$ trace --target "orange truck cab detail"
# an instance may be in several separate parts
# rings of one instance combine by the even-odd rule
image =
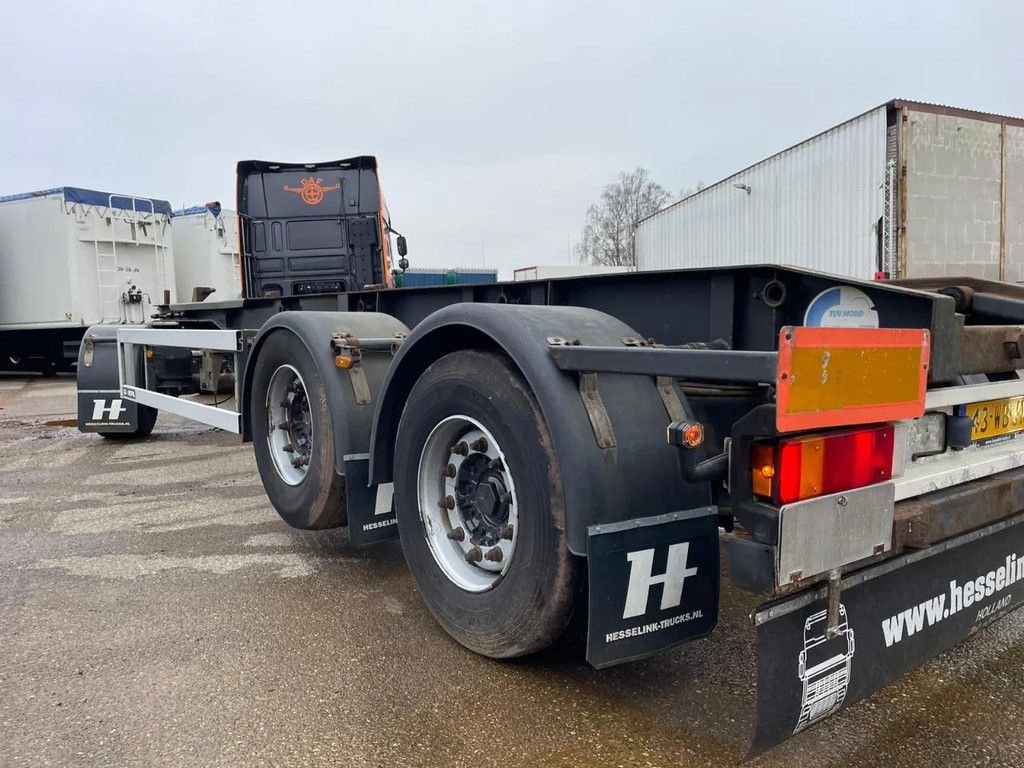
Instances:
[[[281,163],[252,160],[237,163],[237,202],[246,298],[283,297],[359,290],[369,286],[393,287],[389,241],[390,223],[380,186],[377,159],[371,155],[318,163]]]

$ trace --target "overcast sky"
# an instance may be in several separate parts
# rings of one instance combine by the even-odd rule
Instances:
[[[394,226],[408,236],[413,266],[496,266],[508,277],[516,266],[567,263],[588,205],[620,170],[643,166],[674,194],[702,179],[707,184],[895,96],[1015,115],[1024,114],[1023,2],[634,2],[358,2],[186,2],[158,3],[36,2],[6,5],[0,30],[0,195],[69,184],[168,199],[176,206],[217,199],[233,207],[235,162],[251,158],[293,162],[320,161],[360,154],[377,154]]]

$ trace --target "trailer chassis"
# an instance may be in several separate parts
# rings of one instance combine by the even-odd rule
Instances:
[[[970,299],[986,311],[975,325],[962,294],[931,284],[927,291],[845,280],[783,267],[749,268],[575,278],[514,284],[383,291],[162,308],[151,329],[91,328],[80,353],[79,425],[87,431],[138,435],[138,414],[161,409],[232,432],[253,443],[266,491],[286,522],[302,529],[348,525],[354,545],[401,537],[410,567],[443,626],[468,648],[497,657],[543,648],[564,627],[587,568],[588,658],[598,668],[638,658],[711,633],[717,619],[720,545],[726,543],[733,584],[770,598],[754,616],[761,652],[757,749],[765,748],[865,696],[891,678],[1024,602],[1024,583],[1003,574],[999,600],[968,624],[962,594],[956,611],[916,629],[940,573],[974,585],[973,567],[998,557],[1024,556],[1015,468],[1024,466],[1024,451],[1015,440],[996,445],[973,444],[966,404],[997,397],[1024,397],[1017,317],[1024,317],[1024,297],[1008,296],[996,284],[972,285]],[[910,445],[916,417],[928,411],[944,424],[941,456],[904,455],[891,480],[780,506],[754,494],[748,461],[754,442],[795,433],[780,420],[787,361],[815,302],[835,290],[855,292],[878,317],[872,344],[893,340],[906,327],[924,342],[916,411],[901,403],[872,402],[869,416],[835,415],[810,426],[890,423],[901,445]],[[431,538],[457,546],[467,563],[501,575],[482,591],[542,620],[511,642],[465,631],[459,623],[466,596],[447,597],[430,564],[443,565],[424,543]],[[293,368],[312,421],[315,449],[301,454],[309,469],[294,483],[275,469],[271,451],[295,445],[267,435],[281,424],[269,383],[283,367]],[[217,408],[175,396],[183,391],[171,368],[198,348],[232,357],[236,409]],[[540,582],[523,580],[509,561],[531,545],[548,554],[539,579],[556,585],[541,607],[522,598]],[[444,423],[451,453],[409,449],[430,442]],[[441,506],[441,513],[417,514],[417,495]],[[537,545],[519,534],[534,524],[544,540]],[[530,474],[531,450],[548,474]],[[317,478],[317,494],[295,491]],[[890,599],[876,599],[880,583]]]

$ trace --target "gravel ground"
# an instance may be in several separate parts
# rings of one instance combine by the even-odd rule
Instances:
[[[306,534],[286,529],[265,499],[249,449],[233,437],[163,415],[151,440],[139,443],[112,442],[74,430],[74,381],[6,377],[0,384],[0,766],[171,766],[395,765],[720,766],[742,761],[751,715],[753,652],[748,620],[751,599],[726,591],[720,625],[711,637],[654,659],[597,673],[582,662],[582,650],[572,644],[524,662],[497,663],[474,656],[448,639],[423,606],[396,543],[357,551],[342,532]],[[1024,612],[1015,613],[861,703],[754,759],[750,766],[1024,766],[1024,723],[1013,701],[1024,692]]]

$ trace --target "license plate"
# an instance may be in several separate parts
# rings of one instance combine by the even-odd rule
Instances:
[[[1018,432],[1024,431],[1024,397],[1013,397],[970,404],[966,406],[965,414],[972,419],[972,440],[976,442],[986,442],[994,439],[1008,437]]]

